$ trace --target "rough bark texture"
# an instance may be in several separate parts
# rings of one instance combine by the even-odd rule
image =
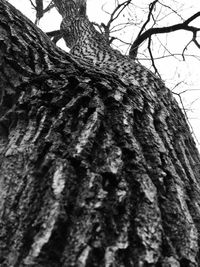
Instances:
[[[112,76],[76,60],[56,47],[44,34],[5,1],[0,0],[0,183],[0,266],[8,267],[27,266],[84,266],[88,267],[135,266],[182,266],[199,266],[200,230],[200,158],[183,114],[168,89],[146,91],[133,85],[128,86]]]

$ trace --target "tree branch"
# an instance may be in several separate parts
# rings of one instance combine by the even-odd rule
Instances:
[[[152,42],[151,37],[149,37],[148,42],[148,49],[150,56],[153,68],[154,68],[155,74],[156,74],[160,77],[161,77],[155,64],[154,57],[151,50],[151,40]]]
[[[161,27],[151,28],[146,31],[137,37],[133,44],[132,45],[129,54],[130,57],[135,59],[135,57],[136,57],[139,45],[141,44],[147,39],[151,36],[155,34],[167,33],[172,32],[179,30],[184,30],[192,32],[193,34],[200,30],[200,28],[195,27],[193,26],[189,26],[189,22],[190,23],[198,17],[200,17],[200,12],[198,12],[186,20],[182,23],[177,24],[165,27]]]
[[[36,17],[35,24],[37,24],[42,17],[43,17],[45,13],[52,9],[54,6],[53,1],[52,1],[48,4],[46,8],[44,8],[44,5],[43,0],[35,0],[35,5],[32,0],[30,0],[31,5],[32,5],[36,12]]]
[[[158,1],[159,0],[156,0],[152,2],[149,6],[149,11],[148,16],[146,21],[141,28],[140,32],[139,33],[137,38],[141,35],[144,30],[146,26],[149,22],[154,8],[156,4]]]
[[[104,34],[106,38],[108,41],[109,44],[110,40],[109,42],[110,34],[110,27],[112,23],[116,20],[124,9],[130,4],[131,0],[128,0],[122,3],[117,5],[116,7],[110,15],[110,18],[107,24],[102,23],[101,26],[103,26],[104,30]]]
[[[59,30],[54,30],[56,31],[46,32],[46,33],[50,38],[50,40],[51,38],[53,42],[56,43],[63,37],[62,32]]]

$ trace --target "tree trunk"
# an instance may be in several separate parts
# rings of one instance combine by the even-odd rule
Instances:
[[[184,116],[169,90],[165,88],[144,90],[133,85],[128,86],[115,77],[74,58],[55,46],[43,32],[35,27],[31,22],[4,0],[0,1],[0,136],[0,266],[6,267],[29,266],[67,266],[89,267],[172,266],[200,266],[199,254],[200,242],[199,236],[200,232],[200,158]]]

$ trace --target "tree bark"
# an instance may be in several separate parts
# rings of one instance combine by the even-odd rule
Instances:
[[[19,12],[4,0],[0,1],[0,136],[0,266],[6,267],[29,266],[77,266],[81,267],[142,266],[199,266],[200,230],[200,158],[185,118],[169,90],[165,88],[144,90],[133,85],[126,85],[114,76],[86,64],[82,61],[71,56],[55,46],[46,35]]]

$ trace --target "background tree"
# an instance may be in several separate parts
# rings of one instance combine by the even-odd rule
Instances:
[[[70,55],[60,49],[40,30],[4,0],[0,0],[0,63],[1,91],[0,122],[0,261],[2,266],[152,266],[199,266],[199,249],[200,191],[199,184],[200,158],[185,119],[170,91],[164,87],[156,89],[150,86],[146,89],[122,82],[118,76],[95,67],[84,60]],[[54,1],[58,6],[61,1]]]

